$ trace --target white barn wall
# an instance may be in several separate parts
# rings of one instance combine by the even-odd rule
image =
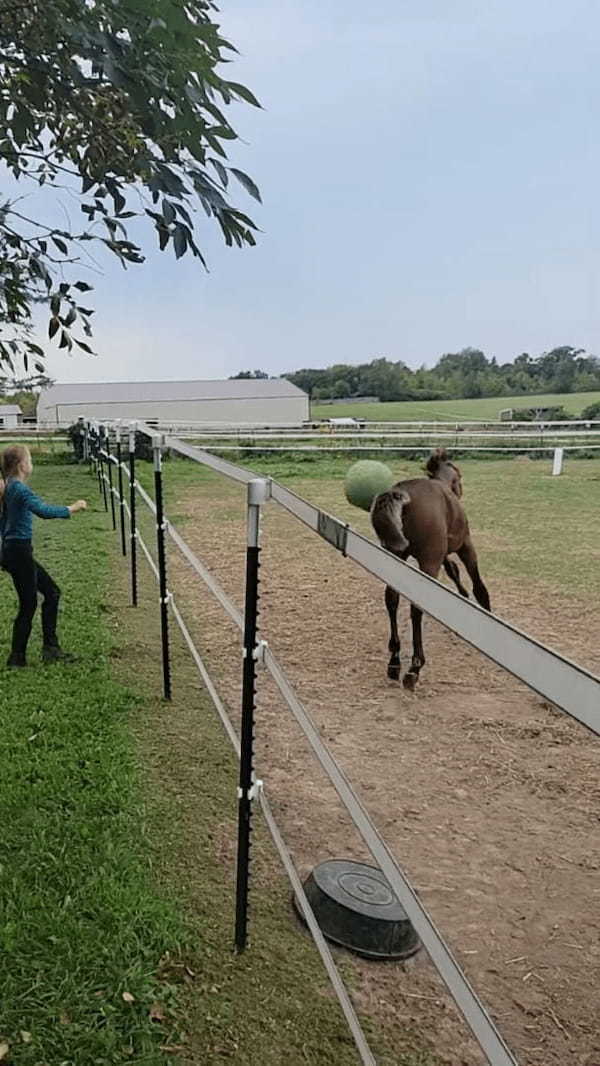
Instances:
[[[130,419],[192,422],[276,424],[284,422],[299,424],[309,418],[309,400],[305,394],[286,380],[260,381],[111,383],[83,385],[55,385],[41,393],[37,407],[38,424],[43,427],[69,424],[80,418]]]

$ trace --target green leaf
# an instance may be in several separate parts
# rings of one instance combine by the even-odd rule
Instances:
[[[228,175],[227,170],[223,164],[218,160],[210,157],[209,161],[216,171],[222,184],[225,189],[228,185]]]
[[[232,82],[226,82],[227,86],[230,91],[246,102],[260,109],[261,105],[252,92],[244,86],[238,83]]]
[[[176,213],[174,207],[170,202],[163,198],[162,209],[163,217],[167,226],[175,222],[176,217]]]
[[[50,339],[52,339],[58,330],[60,326],[60,322],[57,316],[53,316],[50,320],[49,324],[48,333]]]
[[[59,346],[60,349],[66,348],[69,346],[69,342],[68,337],[64,329],[61,334],[61,338]]]
[[[237,139],[237,135],[231,127],[221,125],[219,126],[211,126],[210,131],[212,137],[227,140],[233,140]]]
[[[175,209],[180,216],[186,221],[191,229],[193,228],[193,223],[189,214],[185,208],[180,203],[174,204]]]
[[[83,350],[89,354],[94,354],[92,349],[87,343],[78,340],[74,338],[76,345]]]
[[[94,287],[82,281],[76,282],[74,287],[80,291],[80,292],[84,292],[89,291]]]
[[[58,315],[60,308],[61,301],[60,296],[55,294],[51,299],[50,304],[51,310],[54,316]]]
[[[242,171],[230,166],[229,171],[236,177],[239,182],[251,196],[259,202],[262,202],[261,196],[258,188],[252,179]]]
[[[64,256],[67,254],[68,250],[67,244],[61,239],[51,234],[51,239],[54,244]]]
[[[175,228],[173,240],[176,258],[179,259],[184,255],[187,248],[188,238],[188,232],[185,226],[178,222]]]

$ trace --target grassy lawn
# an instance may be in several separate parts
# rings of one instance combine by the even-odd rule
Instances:
[[[125,1063],[152,1066],[176,1061],[191,1066],[224,1062],[350,1066],[358,1061],[354,1047],[312,944],[293,919],[288,888],[261,827],[257,826],[250,950],[239,960],[232,952],[236,765],[184,648],[173,635],[175,693],[170,706],[161,701],[156,589],[143,570],[140,610],[127,608],[127,572],[105,514],[97,508],[68,522],[37,523],[36,552],[63,588],[62,643],[80,657],[76,666],[40,666],[39,618],[35,623],[28,670],[14,673],[1,669],[3,724],[0,752],[0,1061],[18,1066],[106,1066]],[[96,505],[97,486],[81,468],[46,465],[36,470],[33,486],[51,502],[87,496]],[[379,1034],[374,1040],[381,1066],[435,1066],[435,1058],[420,1051],[413,1035],[406,1031],[402,1049]],[[0,575],[5,588],[0,607],[4,662],[14,601],[8,575]],[[175,462],[168,467],[170,492],[178,491],[197,468]]]
[[[9,672],[4,669],[14,599],[8,575],[2,575],[2,731],[0,745],[0,953],[0,1042],[9,1044],[9,1062],[47,1066],[159,1061],[158,1045],[170,1038],[168,1027],[155,1026],[148,1015],[152,1002],[169,997],[169,989],[159,973],[161,959],[167,950],[176,952],[184,929],[173,908],[156,894],[151,883],[149,856],[136,781],[134,748],[126,721],[136,702],[129,690],[111,678],[110,659],[113,637],[104,619],[109,592],[111,551],[104,517],[92,512],[67,522],[39,523],[36,551],[63,588],[65,607],[62,620],[62,642],[81,658],[77,666],[40,666],[39,618],[35,624],[27,671]],[[50,500],[62,501],[90,493],[91,479],[72,468],[44,467],[39,470],[33,485]]]
[[[376,421],[425,421],[498,420],[500,410],[510,407],[563,406],[568,413],[578,415],[588,406],[600,400],[600,392],[511,396],[476,399],[460,399],[439,401],[360,404],[337,404],[313,405],[311,413],[313,418],[325,418],[354,416]]]

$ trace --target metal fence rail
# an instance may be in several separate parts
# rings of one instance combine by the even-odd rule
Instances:
[[[429,431],[442,431],[452,429],[460,432],[466,427],[474,427],[481,430],[498,428],[504,432],[513,427],[523,428],[533,432],[551,430],[557,427],[563,430],[573,427],[595,428],[600,431],[600,419],[538,420],[534,421],[487,419],[466,419],[454,418],[431,420],[387,420],[367,419],[353,415],[355,425],[335,423],[328,419],[311,418],[298,422],[255,422],[182,419],[158,419],[151,425],[146,421],[152,432],[176,435],[187,429],[198,431],[208,430],[222,433],[253,432],[277,432],[320,427],[325,432],[342,432],[360,428],[361,432],[379,427],[385,431],[392,429],[425,428]],[[106,422],[116,426],[130,424],[130,419],[117,420],[109,418]]]
[[[197,430],[186,432],[184,436],[191,439],[196,438],[213,441],[220,440],[226,441],[236,437],[242,440],[262,441],[277,440],[313,440],[326,441],[330,439],[350,439],[354,438],[379,440],[383,439],[418,440],[434,435],[441,440],[461,441],[463,437],[468,440],[530,440],[535,437],[541,440],[585,439],[590,438],[597,440],[600,438],[600,430],[558,431],[546,431],[538,428],[535,432],[494,432],[465,431],[459,434],[446,428],[433,434],[429,431],[383,430],[378,431],[347,429],[330,434],[308,431],[304,432],[239,430],[235,432],[217,432],[213,430]]]
[[[379,444],[363,445],[350,443],[346,444],[337,443],[338,438],[332,438],[336,442],[332,444],[324,438],[322,446],[314,445],[258,445],[241,442],[235,445],[206,442],[202,437],[206,447],[210,447],[217,452],[233,452],[284,453],[289,454],[309,452],[313,454],[326,455],[331,453],[368,452],[405,452],[413,454],[417,452],[431,453],[432,444],[394,445]],[[471,445],[462,441],[453,451],[457,452],[510,454],[545,453],[556,452],[555,444],[545,444],[509,447]],[[562,445],[563,452],[600,451],[600,444]]]
[[[344,554],[403,595],[542,696],[600,736],[600,681],[596,676],[525,634],[509,623],[490,614],[471,601],[465,599],[441,583],[406,564],[335,518],[331,518],[345,547]],[[241,483],[248,483],[254,476],[251,472],[175,438],[166,438],[165,442],[170,449],[193,459]],[[319,532],[321,511],[280,484],[271,480],[271,495],[274,500],[315,532]]]
[[[600,679],[431,578],[403,562],[334,517],[328,515],[275,481],[262,479],[269,487],[272,500],[378,579],[384,581],[509,672],[592,731],[600,735]],[[267,645],[263,641],[257,654],[268,670],[355,825],[405,909],[422,942],[488,1060],[494,1066],[515,1066],[515,1059],[477,997],[396,860],[383,841],[360,800],[322,740],[311,719]],[[256,479],[253,473],[173,436],[161,437],[162,445],[246,486]],[[177,531],[167,522],[166,531],[189,564],[210,589],[239,629],[243,626],[243,617]],[[175,616],[221,717],[226,713],[177,608]],[[154,501],[136,481],[139,495],[155,515]],[[142,423],[136,427],[156,440],[155,429]],[[142,540],[140,544],[156,575],[158,570]]]

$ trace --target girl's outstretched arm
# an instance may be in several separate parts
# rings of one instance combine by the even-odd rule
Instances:
[[[25,506],[35,515],[44,519],[51,519],[60,518],[65,519],[70,518],[71,514],[75,513],[86,508],[86,501],[80,500],[70,506],[46,504],[43,500],[34,493],[30,487],[23,483],[20,490]]]

